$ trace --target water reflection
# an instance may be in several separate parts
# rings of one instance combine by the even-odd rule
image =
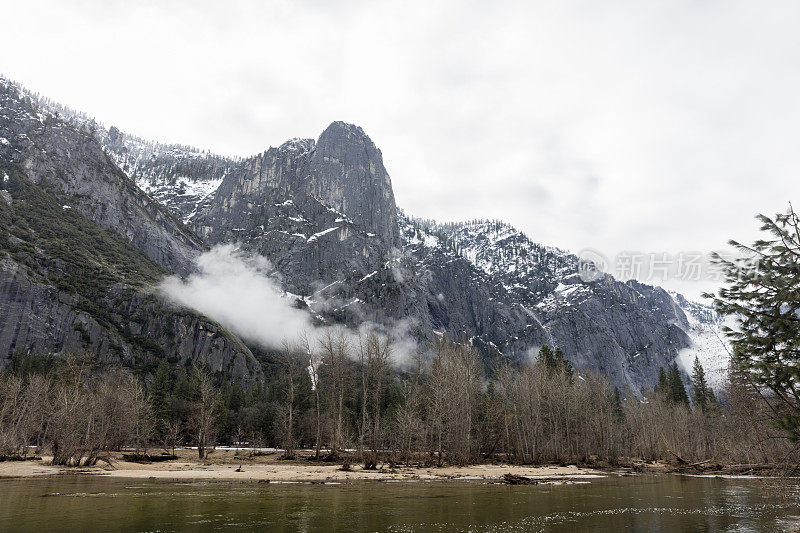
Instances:
[[[775,480],[698,478],[670,476],[611,477],[587,484],[531,486],[509,486],[470,482],[444,483],[387,483],[371,482],[339,485],[129,482],[95,477],[69,476],[42,479],[0,480],[0,531],[124,531],[264,531],[429,531],[564,531],[587,530],[693,531],[790,531],[800,523],[800,500],[796,486],[788,487]]]

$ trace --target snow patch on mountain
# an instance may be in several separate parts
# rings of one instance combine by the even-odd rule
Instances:
[[[680,351],[676,361],[686,373],[691,375],[695,358],[698,358],[705,371],[707,379],[712,388],[719,390],[725,385],[730,359],[730,346],[722,329],[726,325],[731,326],[731,320],[717,314],[710,306],[697,302],[689,300],[677,293],[670,293],[678,304],[683,309],[689,323],[689,327],[686,331],[692,342],[691,346]]]
[[[321,237],[327,234],[337,230],[340,229],[338,226],[336,227],[332,227],[316,233],[311,236],[308,238],[308,242],[311,243],[316,241]]]
[[[164,178],[156,179],[139,176],[136,180],[138,186],[152,197],[167,207],[175,207],[175,203],[188,204],[194,206],[182,218],[184,224],[188,224],[196,214],[199,206],[216,191],[222,182],[223,178],[204,180],[194,180],[190,177],[186,176],[175,178],[173,183]]]
[[[60,118],[97,140],[114,163],[132,179],[143,190],[160,203],[168,208],[185,223],[191,221],[201,205],[216,191],[224,178],[242,159],[216,154],[187,145],[162,143],[144,139],[121,131],[113,126],[107,127],[90,116],[31,92],[8,80],[0,79],[0,83],[13,85],[25,96],[36,102],[38,109],[37,115],[28,117],[44,124],[49,117]],[[0,144],[9,144],[8,139],[1,139]],[[302,146],[301,141],[292,145]]]

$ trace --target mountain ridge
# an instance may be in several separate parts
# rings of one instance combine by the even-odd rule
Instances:
[[[91,351],[103,360],[125,363],[143,369],[154,368],[163,357],[176,364],[204,360],[216,370],[225,371],[246,383],[255,379],[261,371],[251,351],[221,326],[196,312],[175,308],[155,295],[155,285],[168,273],[188,273],[206,246],[165,208],[145,194],[113,162],[94,137],[38,107],[13,86],[0,81],[0,171],[2,175],[0,246],[0,366],[6,366],[14,355]]]
[[[334,121],[317,139],[294,139],[245,159],[208,156],[189,147],[147,152],[149,144],[138,139],[135,144],[115,127],[97,129],[94,135],[115,163],[127,165],[138,185],[194,230],[203,246],[236,242],[249,251],[267,257],[282,275],[284,290],[323,319],[355,326],[366,321],[386,326],[406,319],[415,338],[423,342],[438,333],[468,339],[484,353],[488,364],[497,359],[519,361],[529,357],[542,343],[560,345],[577,368],[603,372],[616,384],[637,392],[654,384],[658,366],[666,366],[693,345],[694,331],[686,314],[689,308],[660,288],[632,281],[623,283],[607,276],[591,284],[578,277],[576,256],[556,248],[538,245],[507,223],[484,221],[442,224],[409,217],[395,206],[391,182],[379,149],[359,126]]]

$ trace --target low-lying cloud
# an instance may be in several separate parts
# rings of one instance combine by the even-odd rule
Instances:
[[[159,285],[159,290],[171,301],[196,310],[217,321],[245,339],[268,348],[280,347],[284,340],[292,342],[314,328],[311,316],[306,311],[296,308],[291,300],[284,295],[275,276],[275,272],[269,261],[261,256],[247,255],[232,245],[220,245],[201,255],[197,261],[197,271],[184,280],[175,276],[168,277]]]
[[[393,361],[397,364],[405,363],[418,349],[416,341],[410,333],[413,325],[409,319],[396,321],[388,326],[381,326],[365,321],[356,333],[341,326],[319,325],[308,311],[296,307],[293,298],[287,297],[281,288],[278,274],[266,258],[244,252],[236,246],[228,244],[216,246],[198,257],[197,271],[185,279],[174,276],[166,277],[159,286],[159,292],[173,303],[197,310],[221,324],[246,340],[268,349],[281,348],[285,342],[293,345],[306,340],[311,348],[318,347],[319,340],[332,328],[345,335],[353,355],[357,354],[359,335],[373,332],[390,335],[392,342]],[[315,300],[321,300],[315,305],[321,309],[329,306],[317,292]]]

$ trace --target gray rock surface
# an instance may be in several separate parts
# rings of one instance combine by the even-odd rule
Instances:
[[[119,219],[123,234],[169,272],[188,272],[193,254],[209,244],[234,243],[268,258],[280,275],[285,290],[321,320],[357,325],[368,321],[401,331],[421,341],[442,333],[475,344],[485,356],[489,369],[496,360],[523,361],[545,343],[561,347],[578,370],[606,373],[613,383],[636,392],[654,384],[659,366],[666,366],[691,344],[689,323],[680,302],[659,288],[633,282],[624,283],[607,276],[593,282],[583,282],[577,274],[578,259],[567,252],[535,244],[526,235],[496,220],[446,225],[412,219],[396,208],[390,179],[378,148],[359,127],[334,121],[317,139],[295,139],[245,160],[225,158],[183,146],[152,143],[95,124],[85,116],[60,109],[71,124],[81,126],[102,144],[109,156],[104,163],[91,139],[61,140],[59,128],[31,125],[6,127],[15,138],[13,147],[32,174],[56,178],[65,194],[85,194],[87,187],[101,192],[94,200],[76,198],[76,206],[105,228]],[[188,225],[198,238],[152,207],[145,195],[101,183],[109,164],[115,162],[136,177],[137,183]],[[56,145],[56,156],[27,146],[19,134],[39,136],[36,146]],[[37,117],[14,116],[5,122],[35,122]],[[71,177],[55,176],[61,168]]]
[[[360,127],[338,121],[331,124],[320,136],[314,149],[310,153],[309,171],[302,181],[305,192],[346,215],[357,225],[381,238],[386,247],[390,248],[398,244],[397,212],[390,178],[383,164],[381,152]]]
[[[544,343],[562,347],[578,369],[604,373],[617,385],[637,392],[654,384],[658,367],[667,365],[691,342],[686,334],[687,321],[681,307],[663,290],[634,282],[623,283],[607,277],[589,284],[579,280],[577,258],[563,251],[539,246],[507,224],[487,221],[463,224],[439,224],[414,220],[396,211],[387,175],[372,144],[359,128],[335,122],[317,140],[293,140],[245,162],[229,174],[192,221],[194,229],[210,244],[235,242],[270,259],[280,274],[285,287],[322,319],[356,325],[368,321],[384,325],[389,331],[401,322],[406,332],[423,341],[439,333],[474,343],[485,354],[488,367],[495,359],[525,360]]]
[[[110,159],[95,137],[52,115],[19,92],[18,88],[0,78],[0,187],[3,193],[0,208],[0,369],[16,354],[56,354],[90,352],[107,361],[121,362],[147,371],[165,357],[176,364],[203,360],[213,369],[227,372],[245,384],[262,375],[260,365],[246,345],[216,323],[190,310],[174,308],[155,295],[154,286],[165,273],[189,273],[204,243],[175,219],[169,211],[140,190]]]
[[[0,259],[0,368],[5,367],[15,353],[28,354],[79,354],[87,351],[98,356],[101,360],[141,367],[143,363],[153,365],[158,359],[146,360],[150,357],[166,357],[174,364],[184,364],[188,361],[203,361],[214,371],[227,372],[243,383],[248,383],[260,375],[261,369],[252,354],[240,341],[216,324],[194,313],[170,308],[149,295],[120,293],[124,300],[124,311],[127,329],[126,334],[98,320],[79,306],[79,298],[50,285],[35,282],[28,277],[23,267],[7,257]],[[144,339],[149,346],[141,346]]]
[[[148,196],[116,166],[92,134],[82,132],[37,106],[14,86],[0,79],[0,137],[6,141],[0,143],[0,161],[19,165],[25,168],[31,179],[57,192],[66,205],[79,210],[88,218],[103,228],[114,230],[144,252],[155,262],[170,272],[188,273],[192,269],[195,258],[203,248],[202,242],[171,215],[168,210]]]

